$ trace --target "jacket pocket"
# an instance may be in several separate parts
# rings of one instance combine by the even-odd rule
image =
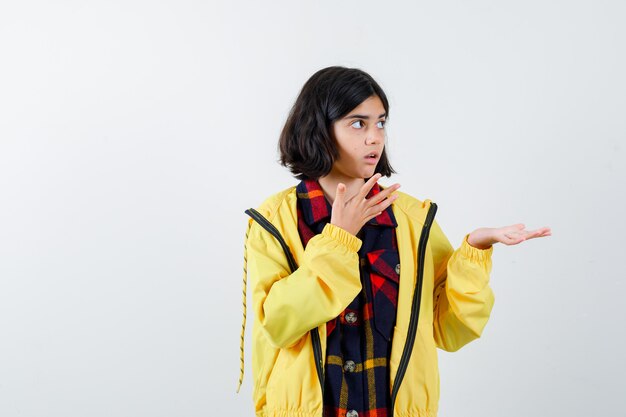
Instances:
[[[399,255],[397,250],[389,249],[381,249],[367,253],[370,269],[370,279],[373,315],[375,328],[387,341],[391,340],[395,323],[397,306],[399,283]]]

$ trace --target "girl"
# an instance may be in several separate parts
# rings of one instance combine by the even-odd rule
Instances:
[[[254,382],[253,399],[257,416],[305,417],[332,416],[352,417],[435,416],[438,408],[439,384],[436,347],[453,352],[480,336],[488,320],[495,299],[488,282],[494,243],[513,245],[532,238],[551,235],[549,227],[527,232],[522,224],[496,228],[479,228],[466,235],[455,251],[435,220],[436,204],[427,199],[422,201],[399,191],[399,183],[385,188],[377,181],[394,173],[385,150],[385,122],[390,113],[386,95],[372,77],[361,70],[334,66],[320,70],[306,82],[289,115],[279,140],[280,161],[301,182],[270,197],[256,210],[251,210],[246,241],[247,270],[250,274],[254,314],[252,370]],[[245,331],[245,270],[244,266],[244,326],[242,332],[242,364],[240,383],[243,376],[243,335]]]

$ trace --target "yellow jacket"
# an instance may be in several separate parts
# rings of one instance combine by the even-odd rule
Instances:
[[[304,251],[298,232],[295,187],[291,187],[268,198],[257,210],[279,231],[298,266],[293,273],[279,240],[253,220],[249,220],[246,242],[247,271],[250,277],[254,315],[252,350],[253,398],[256,415],[264,417],[321,417],[323,410],[323,375],[326,341],[326,322],[338,316],[361,291],[358,251],[361,245],[360,239],[337,226],[328,223],[322,232],[311,239]],[[393,416],[435,417],[437,412],[439,396],[439,378],[436,347],[453,352],[480,336],[488,320],[494,301],[494,294],[488,285],[493,247],[483,250],[469,246],[466,235],[459,249],[454,249],[434,219],[437,206],[428,199],[424,202],[398,191],[399,198],[391,205],[398,225],[396,232],[401,267],[396,322],[389,365],[392,390]]]

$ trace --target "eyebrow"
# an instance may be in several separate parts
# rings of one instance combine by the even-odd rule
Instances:
[[[345,117],[345,119],[352,119],[356,118],[363,119],[369,119],[369,116],[365,115],[362,115],[356,114],[354,115],[350,115]],[[382,118],[386,116],[386,113],[383,113],[379,115],[378,118]]]

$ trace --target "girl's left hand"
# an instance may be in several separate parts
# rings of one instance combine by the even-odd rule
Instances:
[[[527,240],[538,237],[551,236],[551,228],[545,227],[531,231],[525,230],[524,224],[517,224],[498,228],[482,228],[474,230],[468,237],[468,242],[470,245],[480,249],[488,249],[492,244],[500,242],[506,245],[515,245]]]

